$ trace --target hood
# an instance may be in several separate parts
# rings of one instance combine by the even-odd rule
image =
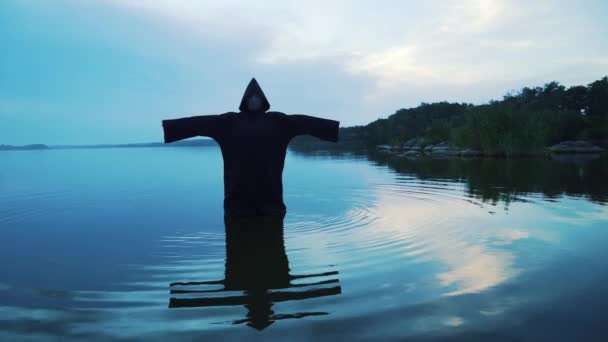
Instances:
[[[255,94],[259,96],[262,100],[262,111],[265,112],[270,109],[270,105],[264,93],[255,78],[252,78],[246,89],[241,101],[239,108],[240,112],[244,112],[248,111],[247,106],[247,100],[251,95]]]

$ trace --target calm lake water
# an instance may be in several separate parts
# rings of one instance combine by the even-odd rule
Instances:
[[[412,160],[350,154],[304,153],[289,150],[284,173],[284,198],[289,211],[282,222],[273,222],[274,230],[260,229],[261,234],[225,227],[222,208],[223,193],[221,152],[215,147],[23,151],[0,152],[0,340],[40,339],[75,340],[141,339],[150,340],[352,340],[473,341],[608,341],[608,180],[608,157],[586,161],[518,160]]]

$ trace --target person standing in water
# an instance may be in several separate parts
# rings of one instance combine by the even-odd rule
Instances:
[[[213,138],[220,146],[224,163],[224,216],[276,215],[285,216],[286,207],[283,201],[282,175],[287,147],[291,139],[295,136],[309,134],[325,141],[338,142],[339,121],[298,114],[289,115],[281,112],[269,111],[270,105],[258,82],[253,78],[247,86],[239,107],[240,112],[229,112],[222,114],[196,116],[162,121],[165,143],[172,142],[197,136],[207,136]]]

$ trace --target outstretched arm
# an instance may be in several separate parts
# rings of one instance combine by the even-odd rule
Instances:
[[[339,125],[339,121],[315,117],[313,116],[298,114],[291,115],[286,115],[287,128],[292,136],[307,134],[311,135],[323,140],[334,142],[338,142]]]
[[[165,143],[168,143],[198,136],[208,136],[215,139],[219,138],[225,129],[226,123],[226,114],[197,116],[175,119],[163,120],[162,123]]]

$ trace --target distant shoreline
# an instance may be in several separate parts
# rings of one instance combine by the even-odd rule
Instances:
[[[0,145],[0,151],[5,151],[24,150],[44,150],[49,149],[49,146],[48,146],[44,144],[31,144],[27,145],[18,146],[10,145]]]
[[[140,148],[159,147],[157,148],[166,147],[187,147],[210,146],[214,146],[218,143],[211,139],[197,139],[193,140],[187,140],[166,144],[161,142],[145,143],[121,144],[106,144],[84,145],[52,145],[40,144],[18,145],[20,146],[12,145],[0,145],[0,151],[13,151],[36,150],[46,150],[69,149],[96,149],[119,148]]]

